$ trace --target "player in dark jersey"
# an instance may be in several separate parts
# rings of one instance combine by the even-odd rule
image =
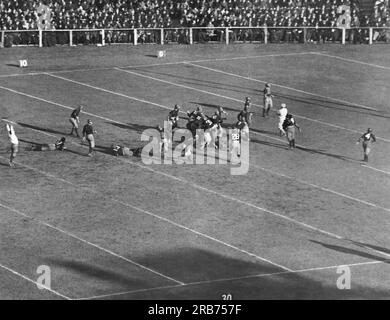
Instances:
[[[245,121],[248,125],[250,127],[252,120],[253,112],[250,112],[248,106],[244,106],[244,109],[240,111],[238,115],[237,116],[238,121]]]
[[[178,127],[179,114],[180,110],[180,106],[177,105],[177,103],[174,107],[174,109],[169,112],[168,119],[172,124],[172,130]]]
[[[364,158],[363,161],[366,162],[368,162],[368,157],[371,150],[371,147],[372,143],[376,142],[376,138],[371,128],[368,128],[366,132],[358,139],[357,143],[358,145],[361,141],[362,143],[363,150],[364,154]]]
[[[65,145],[66,139],[67,138],[63,137],[59,139],[54,143],[46,144],[39,144],[31,145],[30,150],[33,151],[56,151],[54,150],[62,151],[66,149]]]
[[[95,148],[95,144],[94,133],[96,133],[92,126],[92,121],[88,119],[87,124],[84,125],[83,130],[83,141],[88,141],[89,149],[88,157],[89,156],[90,158],[93,154],[94,148]]]
[[[78,129],[80,121],[79,116],[83,107],[81,105],[74,109],[70,117],[69,121],[70,121],[72,125],[72,129],[70,133],[70,135],[73,135],[73,133],[75,130],[77,137],[80,137],[78,131]]]
[[[126,147],[119,145],[112,145],[112,149],[114,156],[132,156],[133,154],[133,152],[127,147]]]
[[[295,148],[295,128],[298,128],[299,132],[301,132],[301,130],[297,123],[296,123],[294,118],[293,118],[292,114],[287,114],[286,118],[284,121],[283,125],[283,129],[286,133],[286,136],[289,143],[289,148],[291,149]]]

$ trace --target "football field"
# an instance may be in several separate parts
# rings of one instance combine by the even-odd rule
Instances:
[[[174,45],[32,48],[25,47],[0,50],[0,118],[13,122],[20,144],[15,168],[8,167],[8,145],[5,122],[1,121],[0,160],[0,299],[222,299],[227,296],[236,299],[390,299],[390,47],[383,45],[298,45],[211,44],[187,46]],[[111,153],[111,144],[122,144],[133,148],[145,144],[140,137],[143,130],[160,126],[176,103],[183,107],[179,126],[185,127],[185,111],[201,106],[207,115],[212,115],[220,105],[228,112],[226,125],[234,124],[247,96],[252,98],[253,122],[250,135],[249,172],[245,175],[230,175],[230,164],[178,165],[145,165],[139,157],[114,157]],[[81,116],[81,125],[91,118],[96,130],[96,156],[87,158],[88,149],[79,139],[70,136],[69,114],[80,104],[85,106]],[[278,119],[275,112],[284,102],[302,129],[297,135],[297,148],[289,151],[286,139],[278,135]],[[369,126],[377,137],[368,164],[362,163],[363,149],[356,142]],[[63,136],[67,137],[67,150],[63,152],[39,152],[25,150],[31,144],[51,143]],[[274,108],[269,118],[262,118],[262,91],[266,82],[270,82],[274,96]],[[50,267],[51,288],[38,289],[38,266]],[[350,270],[350,289],[339,289],[339,277]],[[28,59],[29,68],[18,68],[18,59]],[[156,51],[167,50],[167,58],[156,59]]]

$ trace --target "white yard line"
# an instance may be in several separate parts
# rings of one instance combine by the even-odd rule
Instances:
[[[62,294],[57,291],[43,285],[18,272],[2,264],[0,264],[0,268],[1,268],[25,280],[43,288],[43,289],[48,291],[66,300],[72,300],[72,299],[63,294]],[[37,286],[37,290],[39,290],[38,288]]]
[[[348,104],[352,107],[357,106],[361,108],[374,111],[380,112],[382,111],[371,107],[355,103],[340,99],[330,97],[298,89],[292,87],[286,86],[255,78],[248,77],[233,73],[227,72],[222,70],[204,66],[193,63],[187,62],[185,64],[211,71],[243,79],[261,83],[269,83],[274,86],[279,87],[293,91],[294,91],[308,95],[319,97],[326,99],[344,103]]]
[[[159,171],[154,169],[149,166],[143,165],[129,161],[129,163],[158,174],[163,175],[172,179],[186,183],[191,185],[196,188],[205,190],[210,193],[214,193],[225,198],[247,205],[251,206],[259,210],[270,213],[281,218],[286,219],[310,228],[317,231],[321,229],[307,225],[307,224],[288,217],[268,210],[243,201],[208,189],[178,177]],[[310,186],[339,196],[351,200],[379,209],[389,212],[390,210],[389,208],[382,207],[374,203],[369,202],[335,191],[331,189],[327,188],[311,183],[301,180],[298,181],[295,177],[289,177],[288,178]],[[0,86],[0,89],[4,89],[9,91],[42,101],[43,101],[49,104],[60,106],[60,107],[72,110],[73,108],[30,95],[24,94],[12,89],[10,89]],[[103,119],[107,121],[123,125],[127,124],[117,121],[90,113],[84,112],[88,115]],[[323,233],[330,235],[331,233],[323,230]],[[338,235],[332,234],[333,237],[339,237]],[[282,175],[273,171],[271,171],[275,174]],[[272,170],[265,169],[269,172]],[[262,168],[257,166],[255,167]],[[283,176],[287,177],[286,175]]]
[[[388,67],[376,64],[370,63],[352,59],[342,57],[325,53],[323,52],[312,52],[312,54],[315,54],[331,58],[352,63],[364,65],[372,67],[386,70],[390,70],[390,67]]]
[[[237,281],[271,277],[310,272],[315,271],[327,270],[332,269],[336,269],[340,267],[353,267],[369,265],[382,264],[387,261],[371,261],[358,263],[339,265],[320,267],[311,268],[298,270],[290,272],[286,271],[264,274],[251,275],[238,277],[220,279],[201,281],[196,282],[188,283],[183,286],[174,285],[172,286],[165,286],[128,291],[114,293],[101,295],[92,296],[84,298],[80,298],[76,300],[82,300],[101,299],[124,295],[129,294],[144,293],[161,290],[172,289],[179,287],[188,287],[193,286],[206,285],[223,282]]]
[[[31,220],[49,228],[57,231],[81,242],[98,249],[127,262],[138,267],[142,269],[150,272],[164,278],[181,285],[185,283],[179,281],[147,267],[130,259],[129,259],[114,252],[101,246],[84,239],[72,233],[54,226],[50,224],[30,216],[14,208],[5,205],[0,202],[0,206],[8,210]],[[48,177],[75,187],[79,187],[78,186],[66,180],[62,179],[50,174],[26,165],[15,162],[15,163],[32,171],[37,172],[43,174]],[[6,159],[4,157],[0,156],[0,158]]]
[[[254,59],[272,57],[278,57],[296,55],[305,55],[317,53],[318,52],[299,52],[297,53],[289,53],[271,54],[263,55],[243,56],[235,57],[217,58],[197,60],[193,60],[187,61],[187,60],[172,62],[168,62],[149,64],[134,65],[122,66],[106,67],[94,68],[81,68],[64,70],[50,71],[50,73],[62,73],[81,72],[96,71],[107,70],[111,70],[117,67],[120,68],[140,68],[162,66],[172,65],[176,65],[188,62],[198,63],[203,62],[224,61],[237,60]],[[23,76],[29,76],[42,75],[48,72],[31,72],[29,73],[19,73],[0,75],[0,78],[14,77]]]
[[[124,206],[135,210],[141,213],[143,213],[180,228],[213,241],[235,250],[262,261],[278,267],[284,270],[291,271],[291,269],[255,254],[235,246],[211,236],[180,224],[151,212],[138,207],[128,203],[111,197],[107,197],[104,193],[88,189],[87,191],[103,196],[108,199],[112,202],[118,203]],[[21,163],[15,161],[15,163],[32,171],[37,172],[46,176],[50,178],[75,187],[76,189],[81,187],[67,180],[58,177],[49,173]],[[161,274],[156,271],[150,269],[126,258],[120,256],[106,249],[101,248],[105,251],[117,256],[143,268],[153,272],[173,281],[180,284],[184,284],[183,283],[167,276]],[[164,174],[164,176],[170,176],[176,180],[185,181],[177,177]],[[126,163],[134,164],[139,166],[143,168],[148,168],[145,166],[139,165],[130,161]],[[1,159],[8,160],[1,156],[0,156]],[[160,172],[155,170],[152,169],[153,172]],[[81,241],[84,241],[80,238],[77,238]],[[59,228],[53,227],[61,231]],[[202,189],[207,190],[207,189],[202,187]],[[0,205],[4,207],[6,206]],[[78,237],[72,236],[76,238]],[[97,245],[94,246],[98,247]]]

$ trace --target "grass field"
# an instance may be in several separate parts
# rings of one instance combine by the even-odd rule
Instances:
[[[0,117],[17,123],[15,129],[21,142],[15,168],[8,168],[7,136],[2,123],[0,143],[0,299],[219,299],[228,294],[237,299],[390,299],[390,166],[389,162],[390,148],[390,46],[316,45],[220,45],[166,46],[167,58],[156,60],[155,55],[160,46],[132,46],[31,48],[13,48],[0,50]],[[221,104],[229,113],[227,123],[233,124],[246,96],[251,96],[255,113],[251,134],[249,174],[240,176],[230,175],[230,165],[144,165],[140,158],[115,158],[108,153],[113,142],[135,147],[141,144],[140,135],[143,130],[161,124],[174,104],[183,105],[183,112],[201,105],[209,115]],[[68,150],[64,152],[26,152],[25,147],[32,143],[49,143],[70,132],[69,117],[72,109],[81,103],[86,106],[80,121],[92,120],[97,131],[97,154],[92,158],[86,157],[88,150],[78,139],[68,136]],[[287,149],[287,142],[277,134],[277,117],[274,112],[268,119],[261,118],[262,90],[266,81],[272,84],[275,109],[284,101],[303,129],[297,138],[298,148],[292,151]],[[362,163],[362,147],[355,142],[369,126],[378,138],[367,166]],[[51,289],[38,290],[36,283],[40,264],[51,268]],[[351,290],[337,289],[338,266],[349,266],[351,271]],[[17,69],[17,60],[28,58],[29,68]]]

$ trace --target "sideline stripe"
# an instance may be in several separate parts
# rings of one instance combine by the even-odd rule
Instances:
[[[297,55],[305,55],[317,53],[318,52],[299,52],[295,53],[289,53],[273,54],[261,55],[247,56],[233,57],[219,58],[188,61],[184,60],[185,61],[180,61],[160,63],[150,64],[137,65],[119,66],[110,67],[92,68],[83,68],[64,70],[51,71],[41,72],[19,73],[11,74],[0,75],[0,78],[14,77],[21,76],[29,76],[42,75],[48,72],[53,73],[62,73],[81,72],[94,71],[109,70],[113,69],[117,67],[124,68],[129,68],[152,67],[159,66],[176,65],[181,64],[187,62],[192,62],[196,63],[205,62],[221,61],[240,60],[261,58],[272,57],[286,56]]]

